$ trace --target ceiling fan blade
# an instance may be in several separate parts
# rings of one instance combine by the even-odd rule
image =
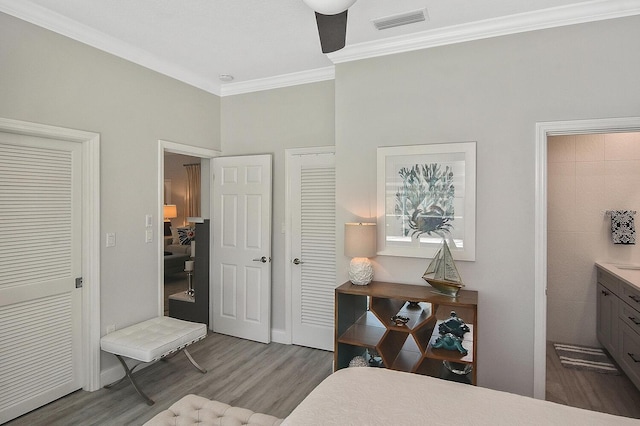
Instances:
[[[347,15],[348,9],[342,12],[334,15],[326,15],[316,12],[315,12],[322,52],[326,54],[341,49],[345,46],[346,38]]]

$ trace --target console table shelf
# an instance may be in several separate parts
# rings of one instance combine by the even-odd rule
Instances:
[[[456,298],[434,292],[430,286],[420,286],[374,281],[368,285],[359,287],[348,282],[335,289],[335,308],[336,318],[334,360],[334,369],[346,368],[354,356],[365,356],[368,350],[374,350],[380,356],[385,367],[396,370],[443,377],[453,375],[443,369],[443,360],[472,366],[471,372],[467,376],[445,377],[476,384],[477,370],[476,343],[477,331],[477,291],[461,290]],[[463,356],[460,352],[433,348],[433,344],[439,335],[438,328],[439,323],[448,318],[452,310],[469,325],[470,331],[464,335],[462,345],[469,352]],[[404,325],[397,325],[390,319],[396,315],[408,317],[409,321]]]

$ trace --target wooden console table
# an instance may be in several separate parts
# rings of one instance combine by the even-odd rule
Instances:
[[[335,327],[334,370],[349,367],[349,362],[356,356],[366,356],[368,350],[373,350],[381,357],[384,367],[396,370],[422,374],[476,384],[477,370],[476,342],[477,338],[477,305],[478,295],[476,291],[461,290],[456,298],[434,292],[432,287],[373,281],[369,285],[361,286],[347,282],[335,289]],[[457,351],[433,348],[434,341],[439,336],[438,324],[449,317],[452,310],[469,325],[471,331],[464,334],[462,346],[469,352],[466,356]],[[473,367],[471,372],[462,376],[451,373],[443,365],[443,361],[455,362],[462,366],[469,364]],[[395,314],[410,318],[406,325],[396,325],[391,319]],[[410,306],[408,302],[418,302],[417,306]]]

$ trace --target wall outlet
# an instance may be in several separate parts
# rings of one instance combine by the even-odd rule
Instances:
[[[115,324],[111,324],[106,326],[106,334],[109,334],[115,331],[116,331],[116,326]]]
[[[106,247],[114,247],[116,244],[116,234],[114,233],[106,233]]]

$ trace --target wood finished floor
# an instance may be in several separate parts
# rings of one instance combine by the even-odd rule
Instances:
[[[267,345],[218,334],[210,334],[207,338],[191,346],[189,350],[196,361],[209,371],[203,375],[193,367],[182,353],[166,361],[155,363],[140,371],[136,376],[141,388],[156,402],[150,408],[138,395],[127,380],[110,389],[101,389],[95,392],[78,391],[12,421],[6,424],[11,426],[98,425],[140,425],[184,396],[191,393],[237,406],[284,418],[325,378],[331,373],[334,353],[297,346],[272,343]]]
[[[76,425],[140,425],[185,395],[191,393],[283,418],[287,416],[312,389],[331,373],[333,353],[303,347],[273,343],[266,345],[219,334],[210,334],[206,339],[191,346],[191,354],[209,372],[203,375],[193,368],[184,355],[180,354],[165,362],[158,362],[140,371],[137,376],[141,386],[157,403],[152,407],[147,406],[127,381],[109,390],[102,389],[93,393],[78,391],[10,422],[6,426]],[[546,399],[558,403],[640,419],[640,391],[625,377],[568,369],[561,365],[550,342],[547,346],[547,362]]]
[[[624,374],[618,376],[566,368],[562,366],[551,342],[547,342],[546,360],[547,364],[546,379],[546,400],[566,405],[628,417],[640,419],[640,392]]]

